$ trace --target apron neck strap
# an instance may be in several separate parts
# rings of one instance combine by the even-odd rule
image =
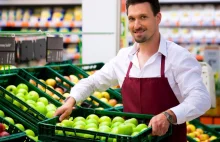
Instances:
[[[164,71],[165,73],[165,57],[166,56],[162,55],[161,60],[161,77],[164,78],[165,78]]]
[[[132,68],[133,63],[131,62],[130,62],[126,76],[127,77],[129,77],[131,66]]]

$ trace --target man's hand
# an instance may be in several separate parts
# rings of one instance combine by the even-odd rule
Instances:
[[[65,103],[66,104],[64,104],[56,110],[55,114],[53,115],[56,116],[61,115],[59,118],[60,121],[64,120],[66,118],[71,114],[73,109],[76,109],[73,107],[75,103],[75,99],[71,97],[69,98],[68,99]]]
[[[149,128],[151,125],[152,129],[152,135],[155,136],[161,136],[165,134],[168,130],[170,124],[167,119],[165,115],[161,113],[162,114],[159,114],[153,117],[150,121],[149,126],[148,124]]]

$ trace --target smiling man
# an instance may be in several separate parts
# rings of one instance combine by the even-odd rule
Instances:
[[[61,114],[60,121],[69,116],[72,111],[73,106],[77,103],[84,100],[88,97],[95,91],[103,91],[111,87],[119,84],[122,89],[124,112],[128,112],[146,114],[151,114],[155,115],[150,121],[149,126],[152,126],[152,135],[162,136],[166,133],[170,125],[173,125],[173,130],[172,135],[164,140],[164,142],[186,142],[186,127],[185,122],[195,119],[205,113],[211,106],[210,96],[202,80],[201,73],[201,69],[200,65],[194,57],[184,48],[170,41],[165,40],[159,32],[159,26],[162,16],[160,12],[160,6],[158,0],[127,0],[126,4],[129,23],[129,29],[135,41],[134,45],[130,47],[121,49],[116,57],[111,60],[99,71],[89,77],[90,78],[82,79],[71,91],[71,96],[62,107],[58,109],[55,115]]]

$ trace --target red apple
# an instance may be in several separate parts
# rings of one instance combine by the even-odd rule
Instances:
[[[5,130],[5,125],[1,123],[0,124],[0,132],[6,131]]]
[[[10,134],[8,132],[4,131],[0,133],[0,137],[9,136]]]
[[[61,94],[65,93],[64,92],[62,88],[57,87],[57,88],[54,89]]]

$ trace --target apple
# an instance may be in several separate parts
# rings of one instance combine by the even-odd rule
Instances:
[[[138,124],[138,120],[134,118],[130,118],[132,119],[128,119],[123,123],[127,124],[125,123],[133,123],[136,127]]]
[[[12,99],[9,95],[5,94],[5,99],[11,102],[12,102]],[[12,92],[11,93],[14,95]]]
[[[25,102],[29,105],[31,104],[35,106],[36,106],[36,102],[32,100],[28,100]]]
[[[101,98],[100,100],[107,104],[108,104],[108,99],[104,98]]]
[[[85,126],[86,129],[91,128],[98,128],[98,126],[94,123],[90,123]]]
[[[100,99],[103,97],[102,93],[96,91],[93,93],[93,97],[94,96]]]
[[[94,136],[95,135],[86,134],[84,134],[84,138],[92,138],[93,140]],[[85,130],[93,131],[96,131],[97,133],[98,129],[96,128],[89,128]]]
[[[55,80],[60,83],[62,82],[60,78],[59,77],[55,77]]]
[[[200,139],[196,137],[194,138],[193,138],[196,142],[200,142]]]
[[[142,123],[143,124],[139,124],[132,130],[135,132],[140,132],[148,128],[148,126],[147,125]]]
[[[46,107],[47,111],[56,111],[56,106],[53,104],[48,104]]]
[[[54,117],[55,111],[50,111],[46,113],[46,117],[49,118],[50,118]]]
[[[16,94],[16,97],[26,98],[24,94],[20,92]]]
[[[117,116],[113,118],[112,123],[119,122],[125,123],[123,122],[126,120],[123,120],[125,119],[119,116]]]
[[[16,126],[16,127],[22,131],[26,130],[25,129],[23,125],[18,123],[14,125]]]
[[[5,117],[4,119],[8,121],[9,122],[14,125],[15,124],[13,119],[10,117]]]
[[[107,127],[101,127],[100,129],[99,127],[99,132],[110,133],[111,132],[111,128]],[[102,136],[101,139],[103,141],[107,140],[106,139],[106,137]]]
[[[136,128],[136,125],[132,123],[126,123],[124,124],[132,126],[132,129]]]
[[[39,98],[39,94],[35,91],[30,91],[26,97],[27,100],[32,100],[36,102]]]
[[[112,123],[111,128],[113,128],[119,126],[119,125],[124,123],[121,122],[114,122],[116,123]]]
[[[47,89],[46,90],[46,94],[51,95],[49,96],[53,96],[53,93]]]
[[[72,127],[74,123],[73,121],[67,120],[63,120],[61,123],[65,125],[67,126],[65,127]]]
[[[77,125],[73,127],[76,129],[83,129],[84,131],[85,127],[84,125]],[[74,135],[81,137],[85,136],[84,135],[83,133],[77,133]]]
[[[70,75],[69,77],[71,82],[73,82],[75,84],[79,82],[79,81],[78,77],[74,75]]]
[[[46,84],[51,86],[54,87],[55,87],[56,83],[56,80],[51,78],[46,80]]]
[[[35,109],[39,112],[44,115],[46,115],[47,111],[46,107],[45,107],[44,103],[40,102],[37,102]]]
[[[28,137],[32,139],[36,142],[38,141],[38,136],[32,137],[34,136],[30,136]]]
[[[20,102],[19,102],[15,100],[13,102],[14,105],[20,108],[21,106]]]
[[[74,122],[81,120],[82,121],[86,122],[86,119],[84,117],[78,116],[79,117],[75,117],[73,121]]]
[[[111,99],[108,101],[108,105],[109,104],[114,107],[117,103],[117,100],[115,99]]]
[[[110,99],[110,94],[107,92],[102,92],[102,96],[108,100]]]
[[[10,85],[6,87],[6,90],[11,93],[14,94],[18,93],[17,92],[17,87],[14,85]]]
[[[211,136],[209,139],[209,141],[212,141],[217,139],[217,137],[215,136]]]
[[[135,136],[139,134],[139,132],[134,132],[130,135],[133,136]]]
[[[95,119],[91,119],[93,118],[89,119],[86,119],[86,124],[94,123],[94,124],[98,125],[99,122]]]
[[[86,120],[90,119],[94,119],[98,121],[99,121],[99,117],[95,114],[91,114],[87,116],[86,119]]]
[[[188,126],[187,124],[187,133],[190,133],[195,131],[196,129],[196,128],[193,124],[189,124]]]
[[[43,97],[40,97],[37,101],[37,102],[41,102],[44,103],[45,107],[46,106],[48,105],[48,101],[47,98]]]
[[[25,89],[21,88],[17,90],[17,93],[21,93],[24,94],[25,98],[28,94],[28,91]]]
[[[101,132],[100,130],[105,129],[109,129],[111,132],[111,128],[110,127],[106,125],[103,125],[99,127],[99,130]]]
[[[197,128],[196,131],[197,132],[200,134],[203,134],[204,133],[203,129],[199,128]]]
[[[9,126],[5,124],[2,125],[4,125],[6,130],[8,130]]]
[[[133,133],[132,126],[124,124],[122,124],[118,126],[118,133],[120,134],[127,135],[131,135]]]
[[[1,109],[0,111],[0,117],[5,117],[5,115],[3,111]]]
[[[2,123],[0,123],[0,133],[4,131],[5,131],[5,125]]]
[[[64,85],[69,88],[70,86],[68,83],[64,82],[63,81],[63,85]],[[70,81],[70,78],[68,76],[64,76],[64,78]]]
[[[30,83],[35,86],[36,86],[36,82],[34,80],[30,79],[29,82]]]
[[[70,94],[69,93],[65,93],[62,95],[66,98],[69,97]]]
[[[55,94],[53,94],[52,97],[53,98],[56,100],[59,100],[61,98]]]
[[[202,134],[199,136],[197,137],[201,140],[199,141],[204,141],[209,139],[209,135],[207,134]]]
[[[44,89],[46,88],[41,85],[39,84],[38,83],[37,87],[44,92],[45,92],[46,89]]]
[[[39,79],[39,81],[43,83],[43,84],[47,84],[43,79]]]
[[[113,107],[118,107],[123,106],[123,104],[117,104]]]
[[[35,133],[30,129],[27,129],[26,131],[25,129],[25,134],[26,132],[27,136],[31,136],[35,137]]]
[[[111,118],[107,116],[102,116],[101,118],[100,116],[99,123],[109,121],[107,122],[111,122]]]
[[[79,121],[75,121],[75,124],[74,122],[73,127],[75,127],[77,125],[81,125],[86,126],[86,122],[82,120],[77,120]]]
[[[54,91],[60,92],[58,93],[62,94],[64,93],[63,89],[62,89],[58,87],[54,89],[56,90]]]
[[[99,126],[99,127],[104,125],[105,126],[109,126],[110,127],[111,126],[111,122],[108,121],[104,121],[100,123]]]
[[[0,137],[3,137],[11,135],[8,133],[8,132],[4,131],[0,133]]]
[[[26,85],[27,84],[21,83],[17,86],[17,90],[22,89],[26,89],[24,90],[28,91],[28,86]]]
[[[192,132],[193,133],[189,133],[186,135],[192,138],[195,138],[196,136],[196,134]]]

